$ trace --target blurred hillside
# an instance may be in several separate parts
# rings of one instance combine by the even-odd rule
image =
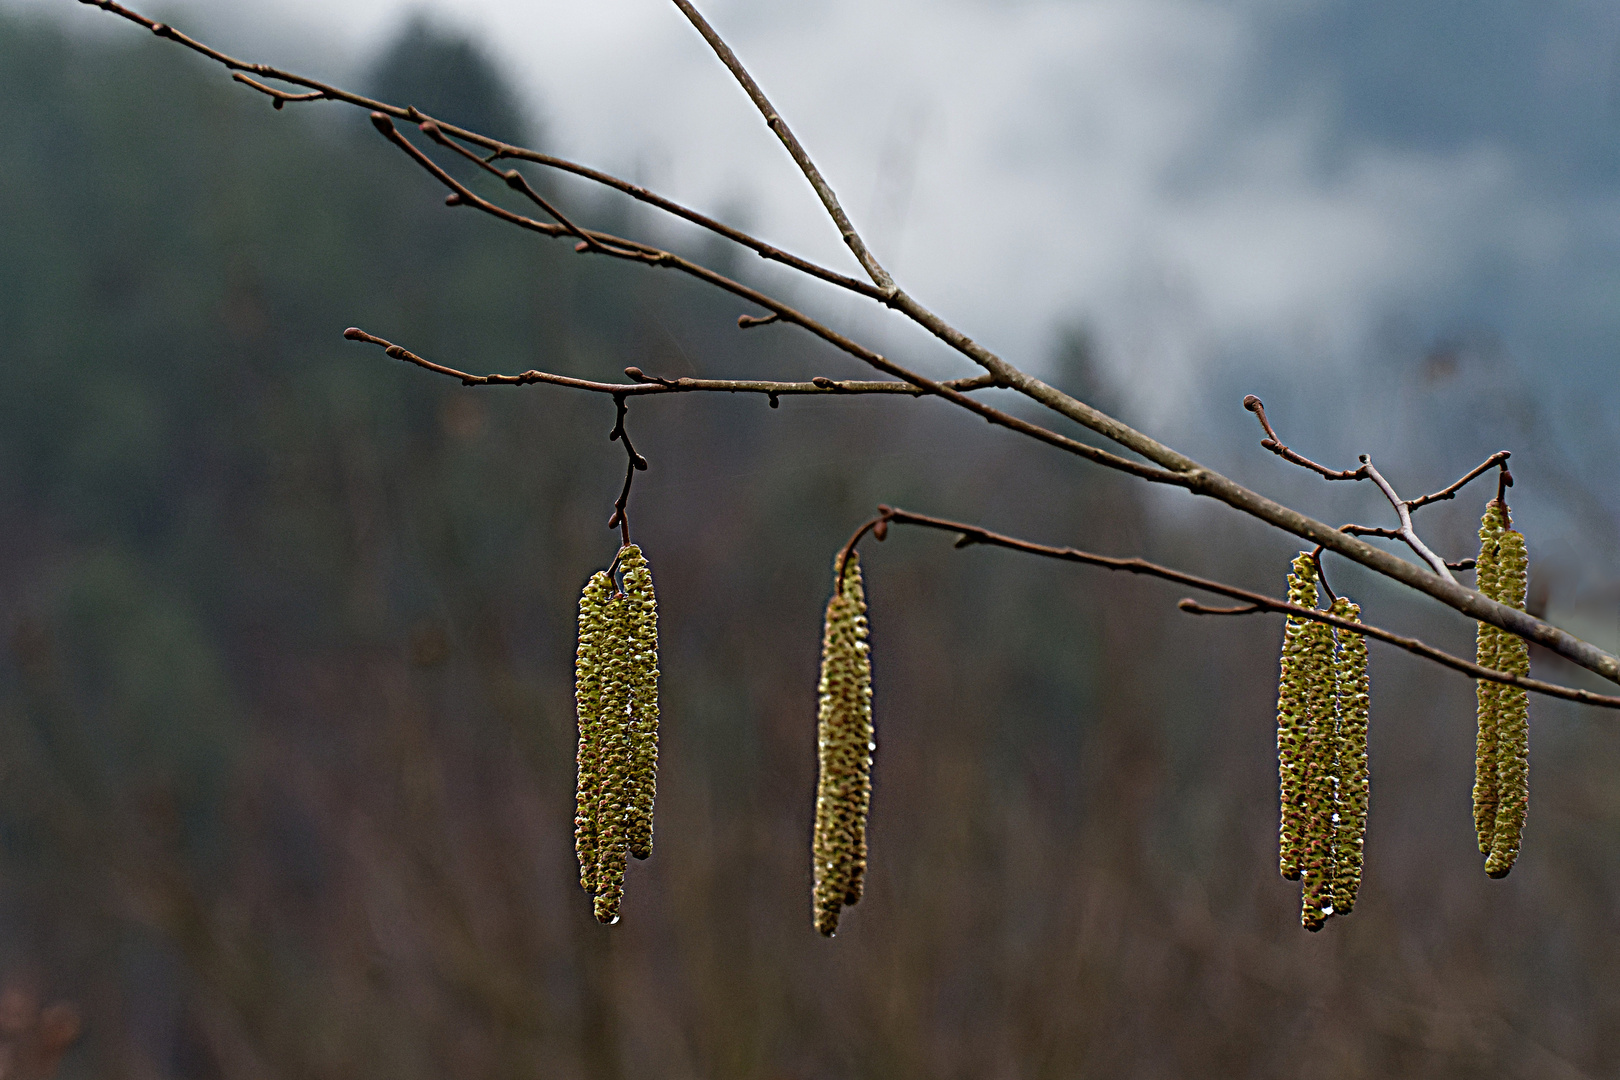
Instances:
[[[622,923],[597,926],[573,870],[573,619],[579,587],[617,548],[605,523],[622,476],[611,402],[548,388],[462,388],[340,338],[354,324],[460,367],[613,377],[628,364],[672,375],[854,376],[854,365],[780,326],[737,332],[738,304],[670,277],[597,262],[443,205],[440,191],[352,114],[270,106],[166,44],[134,33],[92,40],[0,11],[0,625],[11,645],[0,665],[0,1029],[5,1076],[43,1075],[76,1026],[63,1078],[699,1078],[1597,1076],[1620,1073],[1620,945],[1611,930],[1620,896],[1620,737],[1611,718],[1538,701],[1531,823],[1519,868],[1503,883],[1484,879],[1470,829],[1473,687],[1459,677],[1374,651],[1373,807],[1366,883],[1355,915],[1311,936],[1297,928],[1297,889],[1276,878],[1272,712],[1277,624],[1187,620],[1169,589],[900,532],[866,551],[880,732],[868,894],[829,942],[809,927],[816,652],[832,554],[880,500],[1111,553],[1140,553],[1276,592],[1291,545],[1212,511],[1170,514],[1121,483],[927,401],[672,399],[633,403],[629,425],[653,467],[637,481],[631,516],[658,583],[663,627],[664,746],[654,858],[631,868]],[[1328,457],[1370,436],[1414,487],[1439,486],[1498,446],[1555,445],[1550,423],[1488,343],[1405,342],[1363,371],[1322,375],[1343,408],[1313,407],[1323,384],[1255,387]],[[413,23],[370,72],[378,91],[541,138],[473,46]],[[1259,482],[1333,518],[1372,513],[1258,453],[1227,371],[1209,377],[1236,416],[1191,433]],[[1566,554],[1565,606],[1614,586],[1594,565],[1613,498],[1572,458],[1558,500],[1595,540]],[[1342,572],[1376,620],[1467,652],[1470,629]],[[1075,332],[1050,357],[1057,381],[1100,402],[1123,399]],[[565,190],[576,216],[615,231],[649,228],[636,209]],[[1468,499],[1433,512],[1436,541],[1464,554],[1478,506]],[[754,272],[737,254],[677,232],[667,240],[741,276]],[[1401,413],[1355,388],[1402,386]]]

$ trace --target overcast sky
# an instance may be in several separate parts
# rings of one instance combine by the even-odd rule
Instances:
[[[1545,144],[1548,115],[1612,120],[1615,18],[1604,5],[1563,2],[1407,5],[1296,0],[821,0],[711,0],[705,8],[804,140],[877,252],[912,293],[1017,362],[1038,364],[1058,323],[1079,319],[1096,328],[1112,361],[1152,388],[1214,356],[1261,364],[1353,357],[1393,319],[1425,336],[1487,329],[1530,349],[1578,348],[1536,328],[1542,296],[1594,259],[1613,271],[1620,205],[1604,184],[1572,181],[1580,163],[1560,163],[1587,134],[1571,128],[1557,145]],[[226,49],[270,61],[322,49],[329,70],[364,59],[416,8],[485,42],[543,119],[550,149],[633,177],[708,210],[738,212],[764,237],[855,272],[806,185],[724,70],[669,0],[183,0]],[[254,21],[281,10],[296,33],[280,40]],[[63,0],[27,0],[87,20],[106,17]],[[1594,313],[1575,337],[1595,341],[1614,323]],[[1606,284],[1588,307],[1611,308]]]

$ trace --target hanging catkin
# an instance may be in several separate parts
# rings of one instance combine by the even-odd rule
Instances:
[[[1474,816],[1479,849],[1484,856],[1491,854],[1498,804],[1498,744],[1503,684],[1480,679],[1476,687],[1477,701],[1476,777],[1473,792]],[[1505,526],[1506,507],[1494,498],[1488,504],[1479,529],[1480,549],[1476,562],[1477,591],[1492,599],[1500,600],[1500,545]],[[1499,654],[1505,634],[1495,626],[1482,622],[1477,624],[1476,643],[1476,662],[1481,666],[1499,670]]]
[[[587,583],[581,597],[576,665],[576,700],[579,728],[576,845],[583,888],[593,896],[595,917],[606,924],[617,921],[628,854],[646,858],[651,851],[658,736],[656,608],[650,572],[639,548],[627,544],[618,555],[625,591],[619,591],[608,571],[597,572]]]
[[[1320,675],[1310,668],[1314,658],[1309,648],[1315,623],[1292,615],[1287,619],[1281,657],[1277,717],[1277,745],[1280,795],[1279,868],[1284,879],[1297,880],[1301,876],[1305,838],[1304,779],[1307,723],[1306,706],[1309,685]],[[1315,608],[1318,596],[1316,563],[1309,553],[1302,553],[1294,560],[1288,580],[1288,600],[1297,607]]]
[[[1335,916],[1351,913],[1361,880],[1369,794],[1367,739],[1370,699],[1366,641],[1363,635],[1341,628],[1336,631],[1337,647],[1334,664],[1334,680],[1338,717],[1338,788],[1333,906]],[[1334,602],[1331,613],[1349,621],[1360,623],[1360,607],[1342,596]]]
[[[658,750],[659,727],[656,602],[650,570],[638,546],[630,545],[621,550],[619,558],[628,613],[629,695],[629,724],[632,746],[631,789],[627,796],[628,826],[628,851],[638,859],[651,857]]]
[[[605,635],[598,751],[600,783],[597,818],[595,915],[600,922],[611,923],[617,921],[628,849],[628,818],[627,807],[633,758],[631,734],[628,722],[630,703],[629,609],[625,595],[615,592],[605,604]]]
[[[1337,797],[1338,735],[1333,666],[1334,637],[1332,627],[1311,620],[1302,632],[1306,689],[1304,707],[1304,749],[1301,776],[1301,799],[1304,829],[1301,862],[1302,896],[1301,923],[1307,930],[1317,931],[1332,913],[1335,878],[1335,821]]]
[[[594,897],[598,890],[598,817],[603,784],[600,756],[601,747],[603,652],[606,641],[606,607],[613,590],[611,579],[605,571],[598,571],[588,581],[582,593],[579,607],[575,689],[578,729],[576,817],[575,822],[576,847],[582,887]]]
[[[1522,688],[1496,683],[1497,720],[1496,737],[1496,810],[1491,847],[1485,866],[1486,874],[1497,879],[1508,874],[1517,858],[1527,812],[1529,752],[1528,693]],[[1523,611],[1526,600],[1528,558],[1523,534],[1506,526],[1501,535],[1497,568],[1497,601]],[[1508,673],[1527,677],[1529,673],[1529,644],[1519,636],[1499,631],[1495,668]],[[1511,525],[1504,511],[1504,526]]]
[[[846,561],[835,562],[834,591],[826,610],[819,695],[818,738],[819,774],[813,842],[813,920],[815,928],[827,937],[835,934],[842,906],[856,904],[861,897],[867,850],[865,831],[870,801],[873,740],[871,677],[865,597],[858,555],[851,551]]]

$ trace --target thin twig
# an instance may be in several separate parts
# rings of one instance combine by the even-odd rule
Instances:
[[[1363,536],[1370,536],[1387,539],[1403,539],[1398,529],[1394,529],[1348,524],[1340,527],[1341,531],[1352,535]],[[1448,560],[1445,566],[1454,571],[1472,569],[1475,565],[1475,559],[1471,557],[1460,560]]]
[[[1500,467],[1503,474],[1507,476],[1506,484],[1511,486],[1512,480],[1506,464],[1511,455],[1511,451],[1503,450],[1493,454],[1473,470],[1449,486],[1432,494],[1422,496],[1416,499],[1406,501],[1406,505],[1413,510],[1434,502],[1452,499],[1466,485],[1492,468]]]
[[[1095,554],[1070,547],[1054,547],[995,533],[979,526],[883,506],[879,515],[893,524],[918,526],[958,534],[957,547],[981,544],[1006,548],[1044,557],[1159,578],[1242,602],[1244,608],[1209,609],[1190,601],[1182,601],[1181,609],[1196,614],[1242,614],[1272,612],[1304,618],[1366,635],[1476,678],[1512,685],[1538,693],[1600,707],[1620,709],[1620,696],[1601,695],[1492,669],[1461,659],[1417,640],[1373,626],[1344,619],[1325,611],[1298,606],[1238,587],[1192,575],[1137,558],[1118,558]]]
[[[1402,500],[1389,483],[1372,464],[1368,455],[1362,454],[1360,458],[1362,465],[1359,471],[1376,484],[1394,508],[1400,520],[1400,526],[1396,534],[1442,578],[1454,581],[1446,562],[1424,544],[1413,529],[1409,504]]]
[[[1399,530],[1382,527],[1374,527],[1351,524],[1347,524],[1340,527],[1340,531],[1357,536],[1370,536],[1388,539],[1401,539]]]
[[[916,397],[927,392],[907,382],[816,379],[806,382],[680,378],[668,379],[648,375],[634,367],[625,369],[631,383],[599,382],[534,370],[512,375],[501,374],[475,375],[430,361],[380,337],[353,326],[344,332],[345,338],[382,347],[390,357],[457,380],[466,386],[495,385],[519,386],[540,383],[623,397],[698,392],[751,393],[775,396],[815,396],[881,394],[895,394]],[[992,377],[984,375],[942,384],[964,392],[994,386]]]
[[[1338,598],[1328,581],[1322,559],[1323,546],[1319,545],[1311,552],[1311,557],[1314,563],[1319,581],[1330,603],[1335,603]]]
[[[236,81],[271,97],[273,108],[280,110],[288,102],[302,102],[326,99],[328,95],[322,91],[313,91],[297,94],[279,90],[259,82],[240,72],[235,72],[232,77]]]
[[[868,283],[808,261],[629,182],[581,164],[503,142],[441,120],[436,121],[446,134],[490,150],[493,158],[524,160],[575,175],[621,192],[753,250],[764,259],[777,262],[818,279],[874,299],[882,299],[881,292]],[[238,81],[271,97],[278,108],[287,101],[330,100],[384,113],[396,119],[417,122],[431,118],[412,107],[403,107],[383,102],[267,64],[239,60],[111,0],[78,0],[125,19],[225,66],[233,72],[252,72],[266,78],[312,88],[309,94],[290,94],[244,78]]]
[[[1296,452],[1281,442],[1268,418],[1263,402],[1257,396],[1250,394],[1243,399],[1244,408],[1255,414],[1267,437],[1260,442],[1262,447],[1292,463],[1314,471],[1326,479],[1335,481],[1371,479],[1386,496],[1399,517],[1400,525],[1395,531],[1373,530],[1358,526],[1345,527],[1340,531],[1353,535],[1378,535],[1401,539],[1438,575],[1448,581],[1455,582],[1443,559],[1436,555],[1422,542],[1413,529],[1410,515],[1411,503],[1401,500],[1389,483],[1376,469],[1365,454],[1360,456],[1361,466],[1355,470],[1332,470]],[[1458,488],[1489,465],[1488,463],[1453,486]]]
[[[973,399],[950,386],[913,372],[772,297],[667,251],[600,232],[584,230],[602,244],[593,250],[612,257],[629,259],[649,265],[677,269],[777,314],[781,319],[798,325],[866,364],[975,413],[991,423],[1013,430],[1088,460],[1154,482],[1185,486],[1189,480],[1173,472],[1139,463],[1060,434]],[[574,234],[561,225],[542,222],[511,212],[477,195],[437,165],[398,131],[386,114],[375,110],[370,117],[379,132],[452,191],[450,204],[471,206],[524,229],[552,237]]]
[[[800,168],[838,228],[846,244],[884,296],[891,297],[898,291],[892,278],[878,262],[853,226],[832,189],[786,123],[730,48],[688,0],[673,0],[676,5],[694,26],[741,85]]]
[[[604,246],[595,234],[583,230],[535,190],[518,169],[502,170],[449,137],[437,122],[429,120],[418,125],[419,129],[433,141],[463,156],[479,167],[498,177],[510,188],[521,193],[589,249],[607,254]],[[641,253],[633,252],[630,257],[637,257]],[[616,251],[610,254],[623,254]]]
[[[621,530],[622,545],[630,545],[630,532],[627,511],[628,501],[636,471],[647,471],[649,465],[646,459],[635,450],[625,425],[628,411],[628,402],[623,394],[616,394],[615,398],[616,414],[615,424],[609,436],[610,441],[620,441],[625,448],[628,460],[625,481],[620,495],[614,504],[615,508],[607,527],[611,529],[617,527]]]
[[[1281,442],[1268,419],[1263,402],[1253,394],[1245,396],[1243,403],[1245,409],[1255,414],[1266,435],[1260,444],[1264,448],[1292,463],[1314,471],[1329,480],[1358,480],[1362,478],[1361,470],[1332,470],[1301,455]]]
[[[870,531],[880,543],[886,538],[889,517],[880,511],[879,515],[869,520],[859,527],[840,551],[836,561],[836,579],[841,587],[848,560],[855,551],[860,540]]]

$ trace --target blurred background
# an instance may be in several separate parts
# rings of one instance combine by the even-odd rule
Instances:
[[[1298,929],[1298,889],[1275,875],[1275,620],[1195,621],[1174,608],[1183,591],[902,531],[866,548],[879,738],[867,896],[824,941],[808,918],[817,651],[833,553],[879,501],[1112,554],[1138,554],[1277,594],[1295,545],[1221,508],[1129,484],[932,402],[684,397],[633,402],[629,429],[650,462],[630,505],[661,596],[664,724],[655,856],[630,868],[622,923],[599,927],[573,868],[573,644],[578,588],[617,548],[605,523],[623,476],[611,401],[550,388],[463,388],[340,338],[354,324],[463,369],[797,378],[862,372],[790,328],[735,329],[742,305],[687,281],[590,259],[459,210],[350,109],[270,106],[174,46],[68,0],[9,0],[0,19],[0,929],[0,1077],[283,1078],[1448,1077],[1620,1076],[1620,739],[1614,715],[1536,700],[1531,820],[1514,874],[1486,880],[1471,832],[1473,685],[1374,645],[1371,824],[1359,907],[1315,936]],[[1263,452],[1241,396],[1260,393],[1288,442],[1328,463],[1368,451],[1406,496],[1441,487],[1498,448],[1514,450],[1514,511],[1532,546],[1531,607],[1609,649],[1620,648],[1620,303],[1620,16],[1604,4],[1191,3],[717,5],[715,13],[904,281],[1011,359],[1249,484],[1327,520],[1387,523],[1375,492],[1318,482]],[[617,168],[842,267],[849,265],[800,180],[674,9],[626,1],[562,10],[510,3],[224,5],[153,12],[247,57],[307,69],[490,133]],[[916,333],[604,194],[533,173],[581,221],[660,242],[777,292],[931,373],[970,373]],[[1329,576],[1379,624],[1470,654],[1471,626],[1330,559]],[[1484,488],[1422,511],[1424,535],[1451,559],[1472,554]],[[1602,687],[1538,651],[1538,675]]]

